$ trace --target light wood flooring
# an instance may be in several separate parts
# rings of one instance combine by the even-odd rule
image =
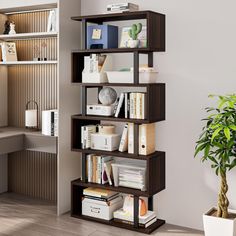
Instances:
[[[126,230],[86,221],[73,218],[68,214],[58,217],[56,215],[56,207],[52,204],[27,198],[13,194],[2,194],[0,197],[0,236],[12,235],[17,236],[93,236],[137,236],[142,234]],[[166,224],[158,230],[151,235],[162,236],[203,236],[202,232]]]

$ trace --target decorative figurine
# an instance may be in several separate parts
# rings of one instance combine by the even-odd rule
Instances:
[[[12,23],[8,20],[7,20],[4,25],[5,29],[3,34],[9,34],[10,30],[10,23]]]
[[[12,20],[10,23],[10,29],[9,34],[12,34],[10,35],[15,34],[16,34],[15,28],[15,24]]]
[[[139,40],[137,39],[138,35],[142,30],[142,24],[140,23],[136,24],[133,24],[131,28],[128,32],[129,35],[131,39],[128,42],[128,46],[131,48],[137,48],[139,45]]]

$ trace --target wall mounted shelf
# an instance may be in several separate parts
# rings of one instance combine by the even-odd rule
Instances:
[[[0,35],[0,40],[8,41],[17,40],[27,39],[27,40],[29,39],[40,38],[57,37],[58,35],[58,33],[56,32],[35,32],[33,33],[19,33],[10,35],[6,34],[4,35]]]
[[[59,62],[57,61],[10,61],[6,62],[0,62],[0,65],[39,65],[43,64],[41,65],[48,64],[56,64]]]

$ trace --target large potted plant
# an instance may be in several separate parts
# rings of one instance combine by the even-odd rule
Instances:
[[[218,98],[218,105],[215,107],[206,108],[207,113],[209,114],[207,118],[202,120],[205,122],[202,133],[200,136],[195,149],[195,156],[200,155],[202,162],[209,161],[216,174],[220,179],[220,187],[218,197],[218,204],[217,208],[213,208],[203,215],[204,231],[205,229],[205,236],[236,236],[236,212],[228,209],[229,205],[229,201],[227,197],[228,186],[227,181],[227,172],[233,169],[236,165],[236,94],[231,95],[221,96],[209,96]]]

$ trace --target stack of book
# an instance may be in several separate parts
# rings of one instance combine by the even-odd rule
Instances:
[[[114,220],[115,222],[124,223],[132,225],[134,224],[133,218],[133,214],[129,212],[122,210],[124,209],[120,209],[114,212]],[[157,218],[155,212],[151,211],[149,211],[143,216],[139,216],[139,227],[146,228],[150,226],[151,225],[156,222]]]
[[[119,178],[119,186],[127,187],[137,189],[141,189],[139,190],[144,191],[146,190],[145,169],[145,168],[136,169],[130,168],[120,168],[119,171],[118,180]]]
[[[102,219],[107,220],[111,220],[113,217],[113,212],[122,207],[123,203],[123,198],[119,193],[108,190],[96,188],[92,188],[90,187],[83,190],[82,212],[82,214],[88,216]]]
[[[100,184],[104,184],[109,183],[111,186],[112,184],[112,170],[111,165],[114,161],[112,157],[106,156],[99,156],[91,154],[89,154],[86,159],[87,171],[86,177],[88,182],[96,183]]]
[[[112,13],[119,13],[129,11],[127,12],[132,11],[137,11],[139,10],[139,6],[135,4],[131,3],[113,3],[115,4],[111,4],[107,5],[107,12]]]
[[[133,119],[146,119],[146,110],[145,112],[146,106],[145,108],[146,100],[146,93],[138,92],[125,92],[127,93],[122,92],[117,103],[115,108],[114,115],[116,117],[123,117]]]

